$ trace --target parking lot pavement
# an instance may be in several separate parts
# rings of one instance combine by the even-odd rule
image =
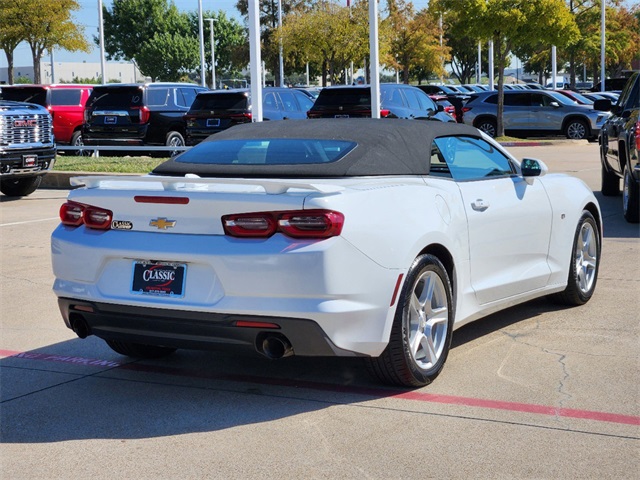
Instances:
[[[635,479],[640,468],[640,409],[638,331],[640,316],[640,247],[638,226],[624,222],[618,198],[599,197],[604,216],[604,241],[600,274],[594,299],[580,308],[561,308],[542,299],[515,307],[457,330],[446,367],[433,385],[417,390],[393,389],[376,384],[358,359],[293,357],[271,362],[251,352],[205,352],[181,350],[169,358],[153,361],[134,361],[118,355],[96,338],[81,340],[63,325],[52,289],[48,236],[57,224],[57,211],[67,191],[42,189],[19,201],[0,197],[0,290],[1,300],[0,371],[0,479],[48,479],[301,478],[362,479],[445,478],[512,479],[601,478]],[[600,173],[597,145],[583,143],[543,147],[511,147],[517,157],[543,158],[552,171],[563,171],[582,178],[593,190],[599,190]]]

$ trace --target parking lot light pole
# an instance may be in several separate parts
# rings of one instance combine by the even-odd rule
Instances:
[[[212,75],[212,89],[215,90],[216,88],[215,60],[215,56],[214,33],[214,18],[206,18],[205,20],[209,21],[210,27],[210,33],[211,53]]]
[[[203,13],[202,0],[198,0],[198,10],[199,32],[200,52],[201,74],[201,85],[206,87],[205,74],[204,45],[203,19]]]

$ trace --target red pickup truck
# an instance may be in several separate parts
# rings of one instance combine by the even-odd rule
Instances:
[[[56,143],[75,146],[82,146],[82,125],[84,121],[84,110],[86,102],[94,85],[72,84],[28,85],[22,84],[20,85],[2,85],[0,93],[0,99],[13,101],[33,103],[46,107],[53,119],[53,127]]]

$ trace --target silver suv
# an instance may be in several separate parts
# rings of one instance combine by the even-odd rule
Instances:
[[[563,95],[552,91],[504,91],[504,107],[503,122],[505,133],[524,135],[556,135],[561,134],[570,139],[580,139],[597,140],[604,121],[611,115],[607,112],[595,111],[591,105],[579,105]],[[463,119],[464,123],[474,126],[495,138],[498,95],[496,91],[473,94],[463,108]]]

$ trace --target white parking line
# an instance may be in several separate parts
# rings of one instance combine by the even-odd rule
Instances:
[[[55,220],[59,220],[59,217],[52,217],[48,218],[40,219],[35,220],[25,221],[0,224],[0,227],[10,226],[27,224],[41,222]]]

